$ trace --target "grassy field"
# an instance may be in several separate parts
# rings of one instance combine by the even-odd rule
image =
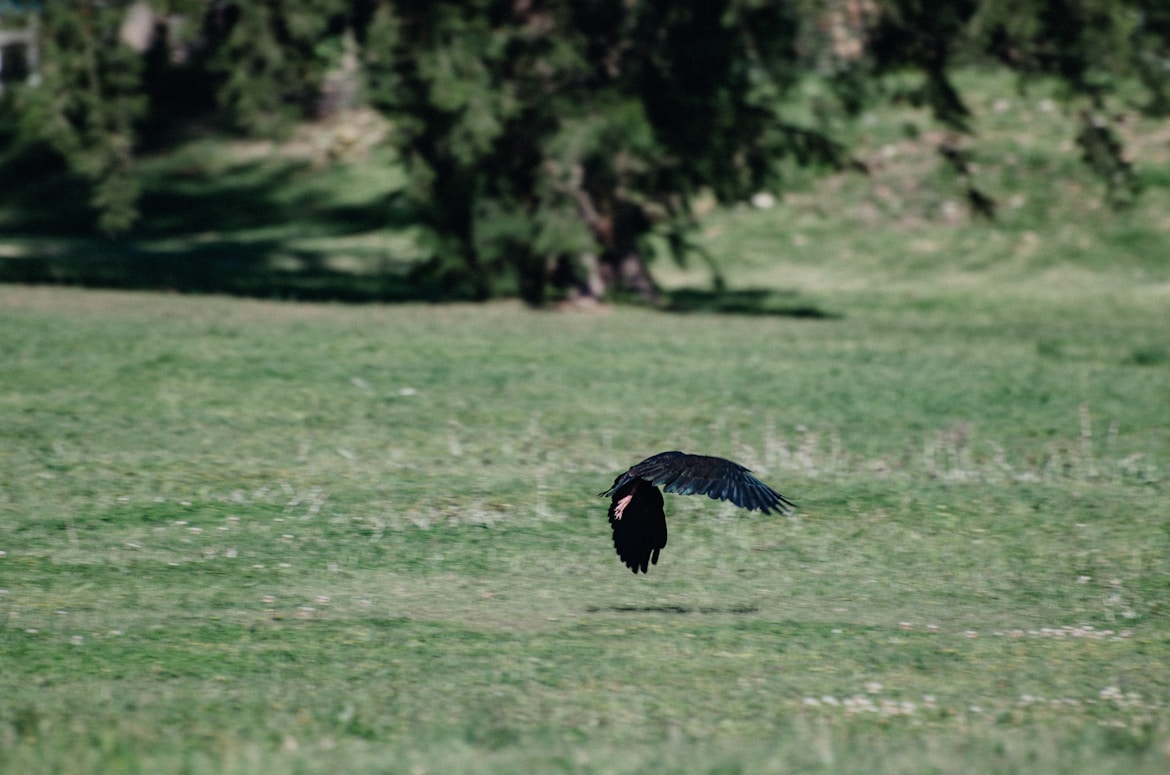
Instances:
[[[1170,529],[1166,506],[1170,442],[1170,194],[1163,126],[1126,125],[1153,159],[1139,203],[1115,214],[1100,207],[1092,179],[1071,169],[1076,153],[1044,137],[1050,113],[1041,96],[1011,99],[981,130],[981,178],[1005,204],[998,224],[973,223],[950,205],[955,182],[926,165],[932,139],[907,131],[917,114],[884,114],[862,125],[875,176],[799,181],[774,210],[712,210],[703,221],[703,243],[724,261],[731,294],[706,294],[704,270],[657,267],[680,308],[723,307],[753,314],[671,313],[625,308],[534,313],[516,304],[352,306],[0,284],[0,773],[635,773],[836,772],[1165,773],[1170,766]],[[410,255],[408,231],[347,233],[344,197],[385,196],[361,167],[318,174],[338,198],[300,224],[287,218],[316,197],[308,170],[274,182],[249,165],[176,180],[189,190],[184,228],[122,247],[139,261],[236,253],[264,262]],[[642,456],[669,448],[734,457],[799,504],[793,517],[759,517],[704,499],[666,496],[671,541],[648,576],[632,576],[613,554],[601,491]],[[196,218],[216,185],[245,189],[248,174],[279,225],[213,229]],[[31,258],[49,243],[35,235],[0,242],[0,254]],[[84,256],[93,243],[60,237],[46,254]],[[156,160],[160,176],[183,159]]]
[[[1170,364],[1165,356],[1167,286],[1102,277],[1100,291],[1071,271],[1067,286],[1017,284],[1001,293],[941,282],[832,292],[822,282],[812,299],[835,317],[673,315],[623,308],[604,314],[531,313],[515,305],[354,307],[0,286],[3,375],[0,477],[0,770],[7,772],[909,772],[1164,772],[1170,761],[1170,531],[1165,514]],[[801,506],[794,518],[762,518],[702,499],[670,497],[671,542],[649,575],[633,577],[612,554],[600,491],[629,463],[668,447],[741,459]]]

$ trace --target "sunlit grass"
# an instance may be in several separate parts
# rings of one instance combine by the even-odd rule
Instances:
[[[201,772],[364,771],[607,771],[761,769],[894,772],[1028,766],[1033,771],[1163,771],[1170,683],[1165,607],[1169,534],[1164,526],[1166,362],[1132,359],[1167,329],[1154,308],[1081,295],[998,296],[926,282],[913,297],[821,287],[817,298],[839,318],[680,316],[621,308],[602,315],[531,313],[517,305],[354,307],[6,287],[1,289],[4,371],[0,541],[1,763],[15,771],[105,772],[120,767]],[[741,459],[801,506],[793,518],[758,518],[702,499],[670,498],[670,543],[648,577],[632,577],[614,556],[598,491],[643,454],[674,447]]]

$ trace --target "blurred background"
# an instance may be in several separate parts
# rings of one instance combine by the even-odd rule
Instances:
[[[817,313],[807,305],[769,295],[784,262],[846,262],[860,248],[887,271],[911,272],[937,265],[1077,261],[1094,271],[1121,264],[1135,272],[1164,273],[1170,127],[1170,7],[1154,0],[951,0],[927,4],[909,0],[642,2],[628,0],[459,2],[154,0],[3,0],[0,4],[0,281],[164,289],[297,298],[372,300],[521,298],[533,305],[623,298],[674,307]],[[755,238],[765,234],[782,244],[760,249]]]

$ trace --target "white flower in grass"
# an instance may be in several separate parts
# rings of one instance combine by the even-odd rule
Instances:
[[[319,604],[324,605],[330,603],[330,597],[326,595],[316,595],[315,601]]]
[[[820,705],[820,701],[816,698],[812,697],[804,697],[802,701],[803,705],[811,707],[816,707]]]
[[[80,635],[75,635],[71,637],[70,642],[72,645],[79,646],[84,644],[84,636]]]
[[[878,708],[871,699],[863,695],[855,695],[845,700],[845,704],[848,712],[865,712],[870,713],[877,712]]]
[[[276,600],[275,596],[271,595],[264,595],[261,599],[262,603],[269,605],[274,604]]]
[[[874,681],[870,681],[865,684],[865,688],[867,693],[872,694],[876,694],[882,691],[883,686],[880,682]]]
[[[770,209],[775,206],[776,202],[775,196],[768,192],[757,192],[751,196],[750,201],[753,207],[760,209]]]

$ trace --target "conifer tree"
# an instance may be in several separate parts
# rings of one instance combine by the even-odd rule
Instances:
[[[412,189],[435,244],[430,269],[479,298],[508,289],[534,304],[543,301],[549,279],[567,279],[586,295],[621,287],[648,299],[657,293],[645,263],[646,235],[658,230],[680,257],[686,252],[691,200],[704,187],[724,201],[747,197],[773,175],[780,157],[796,153],[805,162],[838,163],[844,151],[813,128],[790,126],[775,113],[776,98],[798,78],[797,37],[800,23],[785,4],[744,0],[714,0],[700,3],[593,1],[480,0],[470,3],[415,0],[384,5],[375,26],[388,35],[379,46],[367,45],[371,77],[385,89],[378,97],[393,108],[411,173]]]
[[[91,202],[98,215],[99,225],[107,234],[126,230],[137,216],[138,183],[134,170],[135,123],[142,117],[146,106],[141,90],[141,59],[131,50],[116,43],[123,10],[117,3],[102,3],[95,0],[79,0],[75,3],[47,2],[44,12],[40,86],[28,90],[28,113],[26,120],[32,131],[57,150],[91,185]]]
[[[323,79],[351,39],[360,47],[367,101],[395,120],[395,138],[410,173],[410,193],[429,241],[431,258],[421,267],[455,294],[475,298],[512,293],[539,305],[553,286],[593,297],[616,290],[652,300],[658,292],[647,266],[651,244],[665,245],[676,258],[703,254],[688,239],[696,194],[710,192],[725,203],[773,185],[782,160],[834,168],[850,161],[826,128],[882,96],[880,78],[893,70],[919,73],[922,86],[914,96],[958,133],[966,130],[971,114],[951,76],[957,64],[997,62],[1022,75],[1055,78],[1066,86],[1071,129],[1089,165],[1105,179],[1109,198],[1120,206],[1137,194],[1136,176],[1102,107],[1126,80],[1144,85],[1143,110],[1170,113],[1170,6],[1162,0],[797,0],[260,0],[149,0],[159,19],[184,18],[180,27],[160,25],[150,51],[136,51],[120,38],[131,0],[44,0],[40,86],[23,89],[28,133],[50,143],[92,186],[92,201],[102,229],[113,234],[130,228],[136,213],[135,149],[156,140],[162,114],[180,105],[197,106],[230,130],[269,134],[313,112]],[[809,124],[794,123],[778,108],[801,80],[814,72],[836,86],[836,103],[819,103]],[[965,153],[948,145],[938,150],[971,183]],[[995,203],[970,185],[971,205],[990,217]],[[848,39],[830,39],[839,19],[849,19]]]

